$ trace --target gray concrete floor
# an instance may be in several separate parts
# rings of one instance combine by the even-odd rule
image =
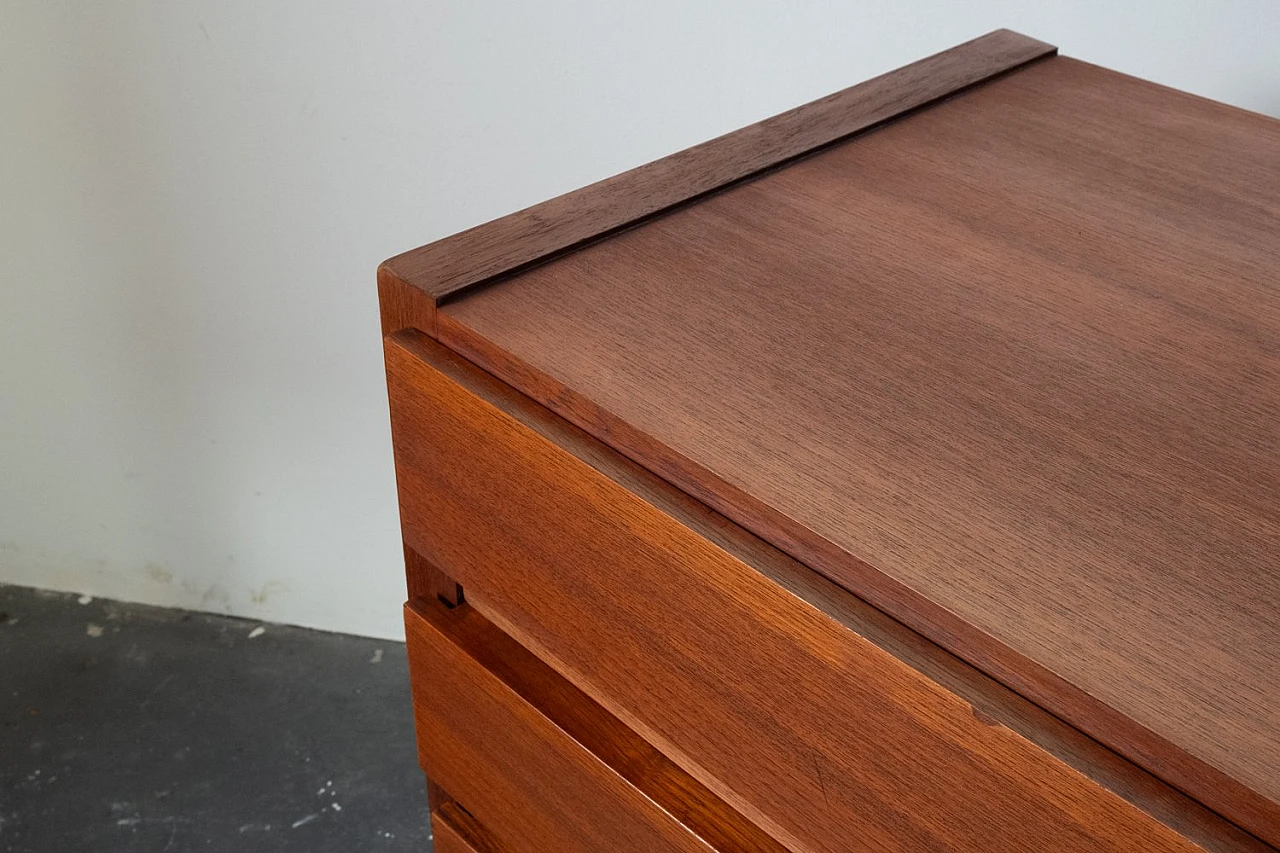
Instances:
[[[81,604],[76,596],[0,585],[0,852],[23,853],[78,851],[415,851],[431,850],[424,780],[416,764],[404,645],[274,625],[229,618],[99,600]]]

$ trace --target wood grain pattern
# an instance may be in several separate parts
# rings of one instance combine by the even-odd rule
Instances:
[[[430,600],[438,600],[453,608],[464,602],[464,592],[457,582],[406,545],[404,549],[407,587],[409,599],[423,598]]]
[[[384,298],[384,322],[391,330],[412,326],[430,332],[434,305],[451,294],[543,259],[794,158],[1055,52],[1055,48],[1011,31],[999,30],[850,88],[632,170],[387,260],[379,274],[386,287],[410,285],[427,299],[402,290],[394,299]]]
[[[809,571],[420,335],[401,333],[387,343],[398,474],[408,542],[463,583],[470,606],[485,613],[742,814],[793,850],[1028,850],[1051,838],[1055,850],[1260,849],[1262,845],[1111,755],[953,659],[901,636],[904,630],[842,590]]]
[[[406,629],[421,757],[424,768],[507,849],[515,853],[615,851],[619,853],[669,851],[746,851],[785,853],[782,847],[728,807],[562,677],[467,605],[448,610],[438,601],[421,600],[406,609]]]
[[[447,305],[437,321],[440,340],[743,525],[1264,838],[1280,845],[1280,311],[1280,123],[1064,58],[1051,58],[838,146]]]
[[[440,807],[433,810],[431,820],[433,835],[432,853],[505,853],[496,840],[467,812],[455,802],[445,802]]]
[[[429,807],[432,812],[438,811],[443,804],[452,801],[453,798],[441,787],[431,779],[427,779],[427,791]]]

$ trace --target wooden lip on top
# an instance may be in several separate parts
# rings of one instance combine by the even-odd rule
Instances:
[[[434,307],[471,287],[486,284],[599,239],[648,218],[781,165],[1036,60],[1056,54],[1057,48],[1003,28],[828,96],[620,174],[390,258],[379,267],[379,279],[407,283],[424,296],[417,321],[400,324],[432,334]]]
[[[1280,457],[1266,436],[1280,431],[1280,298],[1265,282],[1280,280],[1280,123],[1061,57],[1046,44],[1001,30],[763,122],[388,260],[378,269],[384,332],[418,328],[744,527],[1275,847],[1280,845],[1280,626],[1265,604],[1280,611],[1280,576],[1266,542],[1280,542]]]

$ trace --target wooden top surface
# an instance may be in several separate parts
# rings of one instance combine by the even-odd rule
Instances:
[[[438,338],[732,518],[1264,838],[1280,838],[1280,123],[1064,58],[1048,58],[789,165],[440,305]]]
[[[1055,47],[1010,30],[998,30],[833,94],[599,182],[404,253],[383,265],[436,301],[530,263],[534,263],[706,193],[711,192],[1035,60],[1057,53]]]

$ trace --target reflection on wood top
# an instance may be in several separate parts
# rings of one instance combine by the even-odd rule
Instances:
[[[1280,123],[1064,58],[1050,58],[780,169],[441,305],[438,338],[732,518],[1269,841],[1280,838]]]

